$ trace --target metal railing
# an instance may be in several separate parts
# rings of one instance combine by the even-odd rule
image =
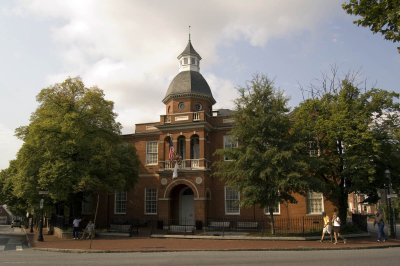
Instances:
[[[210,233],[214,235],[221,235],[223,236],[228,233],[239,232],[244,233],[253,232],[251,233],[271,234],[271,222],[269,216],[264,219],[256,219],[214,218],[209,218],[206,222],[189,220],[187,221],[178,220],[174,219],[153,221],[151,225],[151,232],[154,232],[190,234],[199,233],[205,234]],[[275,235],[303,235],[322,232],[323,224],[322,217],[308,217],[284,218],[277,216],[274,219]]]
[[[205,159],[185,159],[187,160],[182,160],[180,164],[178,165],[178,169],[197,169],[208,168],[208,161]],[[172,161],[164,161],[160,163],[164,163],[164,169],[166,169],[170,170],[174,169],[175,165],[176,162]]]

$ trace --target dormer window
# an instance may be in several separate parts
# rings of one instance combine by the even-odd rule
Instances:
[[[184,64],[188,64],[188,58],[184,58]]]

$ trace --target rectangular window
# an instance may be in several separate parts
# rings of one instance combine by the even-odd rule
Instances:
[[[154,165],[158,164],[158,142],[156,141],[148,141],[146,144],[146,165]]]
[[[145,214],[157,214],[157,189],[155,188],[146,188],[145,191]]]
[[[229,135],[225,135],[223,138],[224,144],[224,149],[238,148],[238,141],[233,136]],[[230,160],[226,155],[224,158],[225,162],[226,161]]]
[[[321,214],[324,209],[323,202],[323,194],[318,192],[308,192],[307,195],[307,214]]]
[[[309,141],[309,153],[310,157],[318,157],[320,156],[320,152],[316,141]]]
[[[116,191],[115,193],[114,210],[114,214],[126,214],[127,204],[127,192],[125,191]]]
[[[225,214],[228,215],[239,215],[240,213],[240,193],[234,189],[230,187],[225,187]]]
[[[278,204],[274,207],[273,214],[276,215],[280,215],[280,203],[276,203]],[[265,214],[267,215],[271,214],[269,212],[269,207],[268,207],[266,208],[265,209]]]

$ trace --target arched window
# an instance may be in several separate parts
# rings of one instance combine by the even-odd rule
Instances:
[[[184,136],[180,136],[178,139],[178,148],[177,153],[181,156],[182,160],[185,160],[186,156],[186,141]]]
[[[195,135],[191,137],[191,146],[190,144],[191,150],[191,159],[199,159],[200,155],[199,144],[199,137],[196,135]]]

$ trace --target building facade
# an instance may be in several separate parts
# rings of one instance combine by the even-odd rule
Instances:
[[[207,225],[210,220],[227,219],[260,220],[268,216],[265,210],[256,206],[249,208],[240,207],[240,193],[228,186],[224,182],[212,175],[212,163],[216,160],[227,160],[227,158],[219,158],[214,154],[217,149],[234,148],[240,145],[228,134],[233,125],[232,111],[227,109],[214,110],[213,106],[216,102],[208,84],[200,72],[200,62],[202,58],[194,49],[189,38],[187,46],[178,57],[179,65],[179,71],[170,84],[162,101],[165,106],[165,114],[160,115],[160,122],[136,124],[135,134],[124,135],[125,141],[135,144],[140,161],[139,181],[131,191],[119,191],[102,197],[99,212],[108,214],[99,216],[98,222],[99,226],[113,224],[130,223],[134,220],[148,221],[157,221],[159,225]],[[334,206],[324,200],[322,193],[309,193],[306,197],[296,194],[297,204],[282,203],[275,207],[275,216],[290,218],[309,216],[321,216],[322,210],[332,214]],[[178,164],[177,177],[172,177],[177,159]],[[172,146],[175,154],[170,154]]]

